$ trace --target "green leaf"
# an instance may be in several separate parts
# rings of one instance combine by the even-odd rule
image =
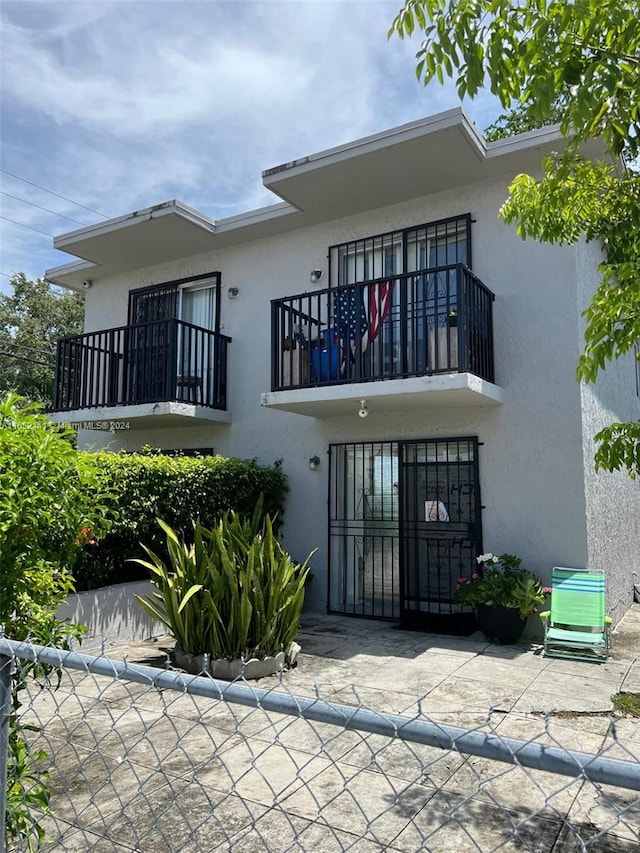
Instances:
[[[186,605],[193,596],[202,590],[202,584],[197,584],[192,586],[184,596],[181,601],[178,609],[178,613],[182,613]]]

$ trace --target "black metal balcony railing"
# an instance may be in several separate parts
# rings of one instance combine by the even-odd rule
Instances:
[[[227,347],[231,338],[176,319],[168,319],[114,328],[62,339],[58,342],[54,409],[58,411],[172,401],[187,402],[215,409],[226,410],[227,366]]]
[[[401,378],[441,373],[470,372],[492,382],[494,377],[492,311],[493,293],[462,263],[416,273],[406,274],[272,301],[272,390]]]

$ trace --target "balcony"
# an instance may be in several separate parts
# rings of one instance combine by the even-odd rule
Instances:
[[[263,406],[319,417],[352,414],[358,409],[353,402],[366,397],[370,411],[400,412],[429,405],[443,406],[494,405],[502,402],[502,390],[494,382],[492,306],[494,294],[462,263],[280,299],[272,301],[272,361],[271,392],[262,395]]]
[[[125,421],[132,427],[201,425],[205,423],[230,421],[227,405],[227,351],[231,338],[177,319],[166,319],[87,333],[58,342],[53,420],[73,423],[109,421]]]

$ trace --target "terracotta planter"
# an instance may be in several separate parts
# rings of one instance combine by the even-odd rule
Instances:
[[[517,642],[521,637],[526,625],[526,619],[521,619],[518,609],[489,605],[478,605],[476,614],[478,625],[488,639],[497,641],[501,644],[511,644]]]

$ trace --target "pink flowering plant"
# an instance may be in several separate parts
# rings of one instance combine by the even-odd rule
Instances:
[[[510,554],[495,555],[488,553],[476,557],[478,568],[469,578],[461,577],[456,584],[455,601],[462,606],[470,606],[476,608],[479,604],[483,604],[518,609],[523,619],[536,612],[539,605],[543,604],[550,588],[544,586],[541,578],[529,570],[521,568],[521,558]]]

